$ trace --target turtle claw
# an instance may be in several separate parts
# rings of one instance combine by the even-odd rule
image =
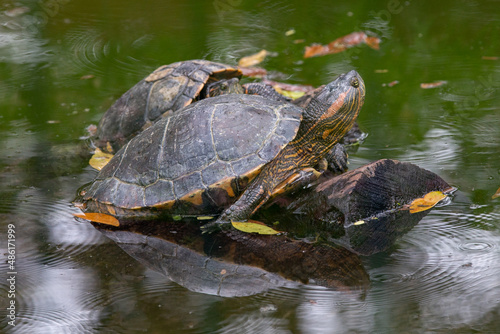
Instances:
[[[348,170],[348,156],[344,145],[337,143],[326,156],[326,159],[328,163],[328,169],[334,173],[339,174],[343,173]]]
[[[217,233],[221,231],[226,230],[231,227],[231,223],[220,218],[217,219],[209,222],[205,224],[200,227],[202,234],[210,234]]]

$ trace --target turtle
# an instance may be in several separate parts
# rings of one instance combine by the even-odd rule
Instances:
[[[241,71],[236,67],[206,60],[188,60],[161,66],[146,77],[122,95],[105,113],[99,122],[96,137],[94,144],[103,151],[114,153],[138,133],[148,127],[162,116],[167,116],[201,98],[207,85],[220,79],[241,78]]]
[[[314,180],[326,169],[324,158],[332,148],[351,127],[364,102],[365,88],[362,77],[353,70],[339,76],[323,88],[304,109],[290,103],[273,100],[256,95],[229,94],[202,100],[188,106],[167,118],[163,118],[128,142],[101,170],[84,192],[83,199],[86,212],[107,213],[119,218],[159,217],[165,214],[209,214],[220,215],[216,223],[248,220],[257,209],[273,195],[285,190],[294,183]]]
[[[282,101],[287,100],[270,86],[262,83],[249,83],[242,85],[238,81],[242,74],[238,68],[233,66],[206,60],[188,60],[165,65],[158,68],[126,92],[105,112],[98,125],[96,138],[93,143],[104,152],[114,153],[138,133],[151,125],[161,117],[167,117],[193,102],[207,97],[233,93],[238,94],[255,94]]]

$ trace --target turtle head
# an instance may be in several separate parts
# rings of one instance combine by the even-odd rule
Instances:
[[[206,97],[213,97],[222,95],[233,94],[243,94],[244,90],[240,83],[238,78],[233,78],[227,79],[217,81],[207,86]]]
[[[342,74],[333,81],[325,86],[311,101],[304,111],[304,118],[309,135],[314,134],[316,140],[320,140],[327,146],[332,146],[341,139],[350,128],[358,115],[360,109],[364,102],[365,92],[365,86],[361,76],[353,70],[345,74]]]

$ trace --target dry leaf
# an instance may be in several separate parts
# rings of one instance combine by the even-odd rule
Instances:
[[[244,67],[248,67],[256,65],[262,62],[269,53],[269,52],[265,50],[261,50],[261,51],[255,54],[241,58],[238,63],[239,66]]]
[[[500,187],[492,197],[492,199],[494,199],[498,197],[500,197]]]
[[[265,79],[264,78],[263,83],[264,83],[271,86],[276,89],[277,87],[282,90],[292,91],[296,92],[300,91],[301,92],[307,92],[311,91],[315,89],[313,86],[307,85],[300,85],[284,83]]]
[[[285,32],[285,36],[290,36],[294,34],[295,34],[296,31],[293,29],[291,29]]]
[[[76,217],[99,223],[118,227],[120,225],[118,220],[114,217],[110,215],[101,213],[77,213],[72,214]]]
[[[253,67],[249,68],[245,67],[238,67],[238,68],[241,72],[243,76],[252,77],[263,77],[267,75],[267,70],[263,68],[257,67]]]
[[[379,49],[380,39],[377,37],[371,36],[367,36],[365,32],[353,32],[353,33],[346,35],[335,40],[326,45],[314,44],[310,46],[306,47],[304,58],[307,58],[315,56],[319,56],[338,53],[344,51],[349,48],[365,43],[372,48],[377,50]]]
[[[80,80],[86,80],[91,79],[95,77],[93,74],[89,74],[87,75],[82,75],[84,76],[80,77]]]
[[[233,227],[243,232],[248,233],[255,233],[267,235],[274,235],[280,233],[280,232],[275,230],[260,222],[253,220],[249,220],[245,222],[231,222]]]
[[[430,209],[436,205],[436,204],[442,200],[447,197],[443,192],[439,191],[433,191],[428,193],[422,198],[418,198],[413,201],[410,205],[410,213],[415,213],[423,211]]]
[[[447,81],[436,81],[438,82],[428,83],[421,83],[420,86],[423,89],[430,89],[439,87],[447,83]]]
[[[482,56],[482,59],[485,60],[499,60],[500,58],[500,57],[494,56]]]
[[[361,225],[365,224],[365,221],[361,220],[359,221],[358,221],[352,224],[355,225]]]
[[[102,152],[99,148],[96,148],[94,155],[91,158],[89,162],[90,166],[100,171],[109,161],[113,156],[112,154]]]

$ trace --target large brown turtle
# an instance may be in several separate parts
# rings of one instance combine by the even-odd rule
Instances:
[[[239,221],[246,220],[273,195],[297,180],[308,181],[314,179],[325,169],[324,158],[332,148],[352,126],[364,101],[365,87],[362,79],[356,71],[349,71],[327,85],[309,103],[304,110],[290,103],[276,101],[258,96],[231,94],[202,100],[188,106],[171,116],[160,120],[128,142],[99,173],[84,195],[87,212],[105,212],[120,217],[155,216],[163,212],[174,213],[217,214],[226,208],[218,222]]]

